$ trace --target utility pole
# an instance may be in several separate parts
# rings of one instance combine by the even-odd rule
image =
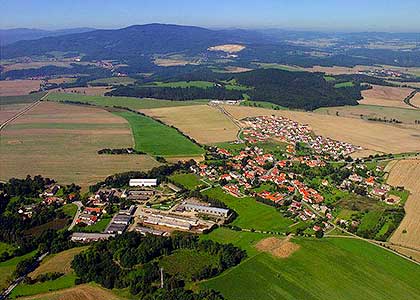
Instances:
[[[160,268],[160,272],[161,282],[161,288],[165,287],[164,286],[164,281],[163,272],[163,268]]]

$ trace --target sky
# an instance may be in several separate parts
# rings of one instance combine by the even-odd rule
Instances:
[[[158,23],[165,23],[201,26],[211,28],[274,28],[327,31],[365,31],[420,32],[420,0],[301,0],[144,0],[0,0],[0,28],[27,28],[58,29],[80,27],[109,28],[120,28],[135,24]]]

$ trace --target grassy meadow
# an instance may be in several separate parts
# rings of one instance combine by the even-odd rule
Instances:
[[[194,190],[197,187],[203,184],[203,183],[197,175],[190,173],[182,173],[178,174],[175,174],[169,177],[172,180],[176,183],[181,185],[185,188],[190,190]]]
[[[13,258],[0,263],[0,290],[7,287],[8,283],[8,281],[11,277],[13,273],[15,270],[16,266],[19,262],[23,260],[31,257],[35,255],[35,251],[29,253],[22,256],[16,257]]]
[[[135,143],[135,149],[152,155],[167,156],[193,156],[203,154],[203,149],[198,146],[181,134],[175,129],[162,124],[156,121],[151,118],[130,112],[115,112],[115,114],[126,119],[129,123],[131,127]]]
[[[141,109],[147,109],[163,107],[184,106],[202,104],[208,101],[206,100],[178,101],[165,100],[161,100],[146,98],[122,97],[92,96],[77,94],[50,93],[47,97],[48,100],[61,102],[66,101],[76,101],[104,107],[123,106],[134,110]]]
[[[420,299],[420,267],[383,249],[360,240],[345,238],[308,239],[298,238],[291,240],[300,245],[300,249],[287,258],[277,258],[265,253],[258,252],[253,246],[262,238],[261,234],[238,232],[225,229],[218,229],[206,236],[219,242],[228,241],[247,250],[248,258],[239,265],[215,278],[202,282],[201,287],[212,288],[221,292],[227,300],[266,299],[355,299]]]
[[[220,187],[205,190],[203,193],[208,196],[222,201],[230,208],[240,215],[233,221],[232,225],[247,229],[252,229],[266,231],[270,231],[285,232],[293,222],[289,219],[284,217],[273,207],[258,202],[252,197],[237,198],[225,193]]]

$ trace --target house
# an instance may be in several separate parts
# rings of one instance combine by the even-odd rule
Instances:
[[[129,182],[129,186],[133,187],[134,186],[143,186],[141,187],[147,186],[151,187],[152,186],[157,186],[157,179],[130,179]]]

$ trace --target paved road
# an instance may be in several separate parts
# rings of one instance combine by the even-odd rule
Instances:
[[[40,104],[40,102],[48,95],[48,91],[46,95],[45,95],[39,100],[27,106],[22,110],[18,112],[18,113],[7,120],[1,124],[0,125],[0,131],[4,129],[7,125],[21,116],[29,111],[35,107]]]
[[[69,226],[68,230],[72,230],[72,228],[76,225],[76,221],[79,217],[82,211],[83,205],[80,201],[76,201],[72,203],[78,206],[77,211],[70,226]]]
[[[48,251],[37,258],[36,262],[31,266],[26,274],[14,280],[9,286],[9,287],[0,294],[0,300],[8,299],[7,298],[8,296],[18,284],[22,282],[27,275],[28,274],[34,270],[37,266],[49,253]]]

